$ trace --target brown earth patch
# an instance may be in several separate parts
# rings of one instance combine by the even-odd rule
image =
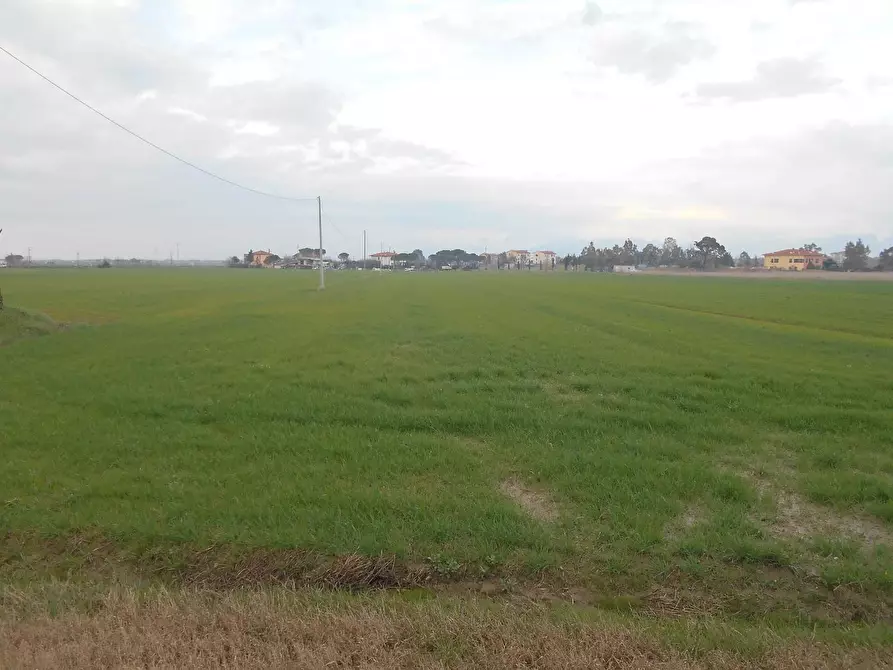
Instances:
[[[841,537],[858,542],[868,548],[879,542],[893,547],[893,531],[881,522],[863,515],[855,514],[843,514],[830,507],[815,504],[769,480],[760,473],[744,471],[737,473],[753,484],[760,497],[771,499],[775,504],[777,512],[775,519],[771,522],[768,529],[775,536],[784,539],[796,539],[801,540],[819,536]],[[787,478],[795,477],[795,470],[781,463],[778,471]]]
[[[773,495],[778,509],[778,518],[771,527],[773,534],[785,537],[807,538],[817,536],[840,536],[857,541],[869,547],[877,543],[881,543],[893,546],[893,532],[881,523],[866,517],[854,515],[843,515],[830,508],[812,503],[793,493],[776,490]]]
[[[550,523],[557,521],[560,515],[557,505],[545,493],[528,488],[516,479],[508,479],[501,484],[500,489],[505,495],[511,499],[530,516],[538,521]]]
[[[699,506],[690,504],[678,518],[673,520],[667,524],[664,530],[664,538],[669,541],[674,541],[679,539],[693,528],[701,523],[705,520],[705,513]]]

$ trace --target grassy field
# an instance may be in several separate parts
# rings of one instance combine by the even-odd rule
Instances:
[[[313,273],[205,270],[3,271],[0,282],[8,309],[0,314],[0,421],[4,468],[0,468],[1,578],[9,588],[28,589],[46,579],[165,584],[177,588],[266,588],[273,584],[419,587],[434,591],[565,603],[651,619],[717,617],[719,621],[825,636],[835,644],[886,648],[893,636],[893,338],[893,283],[763,281],[540,273],[331,274],[327,292],[317,293]]]

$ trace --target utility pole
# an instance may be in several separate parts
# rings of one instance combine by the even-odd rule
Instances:
[[[79,267],[79,257],[80,255],[78,251],[76,254],[76,267],[80,268]]]
[[[364,229],[363,236],[363,269],[366,270],[367,256],[367,233]]]
[[[320,273],[320,281],[319,290],[325,290],[325,274],[324,270],[323,249],[322,215],[321,196],[318,196],[318,212],[319,234],[319,251]]]
[[[176,244],[177,262],[178,267],[180,263],[180,250],[179,248],[180,246],[178,241]]]

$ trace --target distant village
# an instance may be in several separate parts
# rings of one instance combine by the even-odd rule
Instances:
[[[552,250],[533,251],[516,249],[495,253],[473,253],[462,249],[442,250],[427,256],[419,248],[410,252],[382,251],[357,259],[344,252],[332,257],[323,249],[302,248],[294,255],[282,257],[269,250],[251,250],[241,257],[233,256],[226,263],[232,267],[282,269],[318,269],[321,261],[326,268],[337,270],[412,271],[494,270],[521,271],[585,271],[628,273],[671,268],[698,270],[740,269],[778,271],[893,271],[893,247],[883,251],[876,257],[870,256],[870,249],[860,240],[848,243],[844,250],[826,253],[815,243],[754,255],[745,251],[734,257],[715,238],[705,237],[684,249],[672,238],[667,238],[661,246],[649,244],[641,249],[629,239],[622,245],[600,248],[591,243],[579,253],[561,256]]]
[[[32,260],[30,256],[11,254],[0,260],[0,267],[216,267],[225,266],[233,268],[307,270],[319,269],[321,263],[329,270],[420,271],[491,270],[502,271],[562,271],[631,273],[659,269],[702,270],[738,269],[760,271],[893,271],[893,246],[874,256],[861,239],[848,243],[843,250],[826,253],[814,243],[753,255],[745,251],[734,257],[714,237],[705,237],[683,248],[674,238],[666,238],[662,245],[648,244],[641,248],[629,238],[621,245],[598,248],[592,242],[578,253],[561,255],[551,250],[512,249],[500,252],[473,253],[462,249],[442,250],[427,256],[420,248],[410,252],[380,251],[358,259],[345,252],[332,255],[323,249],[303,247],[293,254],[280,255],[271,250],[250,250],[240,256],[232,256],[224,260],[181,260],[172,254],[168,260],[121,259]]]

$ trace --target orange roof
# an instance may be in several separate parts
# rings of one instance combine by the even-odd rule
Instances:
[[[394,252],[389,251],[387,252],[380,252],[372,254],[371,253],[371,257],[375,258],[386,257],[392,257],[398,255]]]
[[[803,249],[796,249],[793,248],[789,249],[785,249],[780,251],[764,253],[764,256],[807,256],[814,257],[819,256],[824,257],[824,253],[817,251],[810,251]]]
[[[554,251],[546,250],[543,251],[539,251],[536,253],[540,253],[550,255],[556,255],[556,254]]]

